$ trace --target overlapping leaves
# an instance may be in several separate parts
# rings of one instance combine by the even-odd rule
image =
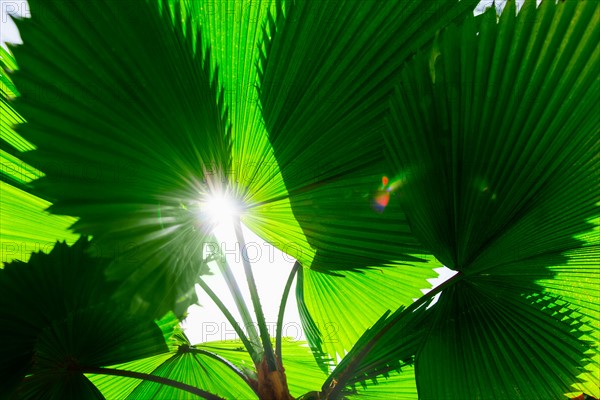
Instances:
[[[422,254],[422,248],[411,233],[404,212],[395,204],[390,204],[383,213],[378,213],[388,203],[376,199],[377,191],[383,192],[382,179],[390,172],[384,162],[381,132],[385,125],[383,117],[393,85],[391,79],[408,57],[421,46],[431,40],[437,30],[453,20],[472,12],[477,1],[445,2],[397,2],[336,0],[332,1],[288,1],[270,16],[265,32],[265,47],[260,56],[260,99],[267,132],[289,193],[293,212],[309,242],[317,251],[310,268],[327,271],[355,269],[401,261],[418,261],[412,254]]]
[[[21,76],[38,75],[42,69],[29,66],[53,66],[50,86],[41,91],[43,79],[24,79],[23,110],[35,116],[21,132],[40,147],[29,159],[40,164],[45,160],[70,158],[76,167],[72,174],[50,169],[36,186],[55,202],[51,211],[81,217],[74,227],[78,232],[93,234],[99,249],[117,258],[110,271],[114,279],[126,279],[126,294],[137,293],[136,301],[144,308],[158,305],[158,314],[175,305],[181,310],[188,302],[192,280],[202,269],[185,267],[199,263],[202,241],[194,223],[189,221],[189,200],[205,172],[198,167],[208,159],[223,174],[218,177],[235,181],[231,190],[255,208],[244,219],[255,230],[282,245],[293,241],[295,255],[307,265],[344,269],[379,264],[379,252],[385,252],[389,262],[421,260],[419,255],[398,254],[396,240],[400,237],[414,244],[406,228],[398,237],[399,227],[406,224],[401,212],[392,205],[384,218],[372,209],[372,189],[378,187],[383,171],[380,156],[376,163],[377,173],[365,181],[363,173],[329,184],[329,192],[310,194],[317,202],[303,200],[306,212],[313,213],[316,205],[332,210],[360,203],[361,216],[344,230],[355,232],[346,244],[361,246],[364,236],[355,236],[360,229],[370,226],[371,245],[352,253],[352,263],[342,262],[335,241],[328,243],[329,228],[308,229],[325,239],[309,245],[299,229],[289,230],[295,223],[286,200],[287,194],[266,140],[265,129],[254,94],[255,68],[251,60],[271,46],[267,36],[263,47],[254,47],[261,34],[260,26],[268,12],[281,13],[281,4],[266,2],[240,9],[235,5],[207,1],[188,3],[181,19],[177,1],[172,3],[169,17],[164,4],[161,18],[147,4],[129,5],[117,13],[109,10],[99,18],[90,18],[95,13],[101,14],[101,5],[86,9],[74,5],[65,16],[57,5],[32,2],[32,14],[38,9],[55,18],[21,25],[26,42],[36,41],[43,29],[49,36],[83,31],[86,35],[74,35],[67,48],[54,49],[52,58],[42,56],[42,45],[24,46],[19,56],[28,66]],[[227,155],[227,140],[214,135],[191,137],[198,120],[173,107],[178,101],[166,101],[167,105],[157,105],[155,98],[168,99],[181,92],[181,83],[166,88],[166,80],[182,75],[181,70],[195,61],[203,66],[204,76],[221,67],[227,89],[222,97],[216,96],[214,80],[216,73],[205,77],[203,91],[213,95],[213,103],[225,98],[232,114],[222,115],[221,124],[234,123],[233,154],[237,161],[230,164]],[[365,66],[372,76],[378,65],[388,65],[390,74],[420,44],[428,40],[435,28],[469,10],[467,1],[439,8],[429,2],[419,8],[413,4],[395,12],[400,16],[388,36],[401,32],[404,39],[393,46],[402,49],[401,54],[391,55],[391,50],[381,57],[371,53],[377,61]],[[106,28],[115,36],[127,33],[130,44],[120,43],[107,51],[118,64],[101,60],[92,68],[87,68],[96,55],[86,43],[106,43],[108,39],[97,37],[101,27],[109,23],[118,29]],[[163,23],[170,18],[176,22],[174,30],[161,26],[152,38],[143,35],[143,43],[157,43],[163,53],[158,62],[148,62],[143,72],[135,69],[146,56],[140,32]],[[382,20],[389,9],[372,2],[349,2],[348,8],[360,7],[362,16],[372,10]],[[100,109],[105,117],[95,130],[85,125],[85,138],[80,137],[80,124],[98,121]],[[50,131],[60,132],[71,146],[50,139]],[[145,112],[159,108],[165,115],[161,123]],[[192,103],[194,90],[186,88],[180,103]],[[217,57],[202,61],[199,53],[213,49]],[[330,200],[331,190],[348,192],[343,199]],[[245,190],[239,181],[241,175],[254,177]],[[376,102],[380,106],[391,85],[383,88]],[[72,24],[50,24],[50,20],[78,20]],[[362,38],[368,42],[377,32],[371,28]],[[204,156],[194,166],[192,149]],[[332,6],[324,14],[341,20]],[[320,248],[319,262],[313,263],[314,248]],[[355,178],[368,184],[357,192]],[[173,49],[164,48],[170,39],[187,45],[172,44]],[[199,37],[198,21],[208,34]],[[117,95],[108,99],[107,92],[113,86]],[[53,94],[61,96],[61,102],[50,101]],[[409,25],[402,25],[412,16],[419,16]],[[210,142],[197,149],[199,141],[206,139]],[[230,46],[231,41],[244,44],[240,48]],[[105,82],[97,83],[100,76],[111,77]],[[205,149],[219,154],[205,157]],[[419,41],[408,40],[418,31]],[[360,20],[356,18],[352,29],[358,29]],[[418,246],[409,245],[406,249],[418,251]],[[246,18],[251,22],[247,27],[240,21]],[[268,29],[276,31],[272,18]],[[159,70],[162,77],[150,80]],[[83,151],[93,144],[94,152]],[[235,179],[230,176],[226,171],[235,171]],[[373,321],[379,316],[374,313],[369,320]],[[374,140],[371,150],[380,145]],[[311,4],[312,13],[320,12]],[[174,59],[179,71],[173,71]],[[93,25],[96,32],[86,32]],[[122,164],[125,170],[114,170]],[[142,14],[133,15],[138,8]],[[116,143],[123,136],[128,138]]]
[[[494,12],[489,12],[478,30],[471,20],[459,29],[449,28],[441,35],[432,51],[419,56],[404,70],[392,107],[389,141],[391,158],[400,174],[410,171],[403,179],[398,196],[403,205],[414,212],[413,230],[440,260],[476,279],[493,281],[505,293],[525,293],[542,289],[561,295],[564,299],[591,312],[590,303],[559,288],[567,286],[558,270],[581,278],[579,289],[595,300],[599,294],[584,282],[598,279],[597,269],[591,268],[599,243],[597,224],[599,215],[596,171],[598,167],[596,135],[600,128],[600,122],[594,111],[599,87],[595,72],[600,65],[599,49],[595,38],[598,34],[598,3],[589,1],[564,3],[544,2],[536,11],[535,2],[527,1],[516,17],[514,4],[509,4],[497,24]]]
[[[311,265],[315,251],[308,243],[291,210],[288,193],[272,150],[261,113],[258,92],[257,60],[262,48],[264,22],[269,12],[275,12],[277,0],[237,1],[207,0],[183,1],[187,13],[193,21],[192,29],[202,30],[202,45],[205,50],[210,49],[212,67],[217,70],[224,87],[224,101],[228,108],[232,142],[230,168],[226,174],[234,196],[246,205],[246,212],[241,215],[243,223],[259,236],[297,259],[305,266]],[[173,5],[180,1],[172,0]]]
[[[452,26],[441,32],[430,49],[416,56],[402,71],[391,106],[390,127],[387,137],[390,159],[397,171],[396,197],[409,217],[411,229],[439,260],[461,272],[444,290],[434,308],[415,312],[431,314],[423,323],[406,323],[416,316],[399,313],[378,329],[383,333],[376,342],[360,340],[349,356],[373,345],[373,350],[352,366],[356,372],[372,361],[371,372],[395,361],[419,330],[423,341],[416,348],[415,374],[420,398],[548,398],[579,390],[596,395],[598,388],[598,290],[589,283],[598,281],[598,269],[590,266],[597,258],[598,193],[593,189],[596,185],[599,120],[592,110],[597,102],[598,42],[598,3],[588,1],[559,3],[546,1],[536,11],[535,2],[527,2],[516,17],[514,4],[508,5],[498,22],[494,9],[476,23],[471,17],[461,26]]]
[[[252,399],[256,397],[251,387],[224,362],[211,357],[214,353],[204,352],[191,345],[179,327],[173,325],[179,322],[173,314],[169,314],[159,321],[164,330],[169,347],[169,351],[158,355],[114,366],[115,368],[151,374],[158,377],[167,378],[193,386],[215,394],[221,398],[231,398]],[[175,388],[148,381],[132,380],[128,378],[99,375],[88,375],[91,380],[106,398],[133,399],[158,398],[179,399],[188,399],[190,394]]]
[[[436,277],[433,268],[439,266],[411,233],[406,216],[398,203],[390,199],[388,186],[392,177],[384,156],[381,133],[385,126],[384,114],[394,85],[392,78],[415,50],[432,39],[437,29],[470,13],[476,2],[407,2],[401,3],[373,1],[289,1],[272,12],[265,26],[265,44],[260,55],[260,98],[265,125],[290,197],[293,212],[315,254],[303,281],[306,300],[298,298],[310,343],[316,352],[324,351],[333,359],[349,350],[366,328],[375,322],[386,310],[409,304],[412,298],[420,295],[419,289],[428,285],[425,279]],[[319,272],[335,273],[339,276],[323,275]]]
[[[48,214],[45,209],[51,204],[31,194],[31,181],[43,175],[40,171],[21,160],[21,153],[35,148],[14,130],[16,125],[24,122],[23,118],[17,113],[11,103],[19,93],[9,75],[18,69],[17,65],[12,54],[0,46],[0,163],[2,167],[0,171],[0,214],[2,218],[0,233],[0,264],[16,260],[27,261],[32,252],[40,251],[49,252],[56,241],[67,240],[69,244],[74,242],[78,236],[68,231],[68,227],[75,222],[75,218]]]
[[[182,29],[179,7],[175,12],[174,25],[168,7],[144,1],[82,4],[32,0],[30,6],[33,19],[19,22],[22,37],[28,45],[15,48],[16,57],[23,66],[14,79],[21,92],[17,108],[28,121],[18,131],[38,149],[25,155],[28,162],[41,168],[46,175],[35,182],[35,187],[53,202],[50,210],[54,213],[79,217],[73,228],[77,232],[93,236],[100,255],[115,258],[108,274],[116,280],[126,280],[123,289],[128,298],[135,293],[139,308],[155,310],[157,317],[174,308],[182,312],[194,299],[193,282],[204,269],[201,263],[206,224],[195,217],[200,211],[199,201],[210,187],[222,186],[222,177],[230,162],[229,128],[216,74],[211,71],[209,55],[195,49],[189,23],[186,32]]]
[[[158,7],[140,0],[113,11],[94,3],[61,8],[53,1],[32,1],[32,14],[42,9],[48,18],[22,24],[26,46],[16,52],[25,77],[16,84],[23,94],[22,111],[29,122],[21,132],[39,148],[26,158],[47,174],[36,187],[55,203],[52,211],[81,217],[74,229],[93,236],[117,258],[110,273],[114,279],[129,277],[124,291],[158,312],[189,304],[191,283],[201,271],[202,227],[190,216],[203,190],[229,180],[234,194],[260,211],[244,219],[268,239],[298,244],[300,261],[316,270],[308,272],[306,308],[322,325],[331,311],[344,333],[343,341],[326,349],[341,355],[384,310],[411,302],[408,291],[383,302],[378,300],[389,287],[368,284],[383,266],[394,279],[411,270],[411,287],[430,276],[414,264],[434,257],[462,273],[460,282],[444,290],[437,307],[383,316],[359,341],[322,388],[326,392],[340,383],[339,393],[348,393],[347,387],[399,368],[416,353],[416,379],[422,398],[555,397],[576,388],[597,395],[598,291],[598,198],[596,181],[599,123],[594,111],[598,90],[598,5],[593,1],[536,4],[527,1],[517,18],[512,3],[497,22],[495,13],[446,29],[431,43],[438,29],[471,11],[471,2],[430,2],[328,1],[257,2],[256,9],[215,1],[190,2],[182,18],[178,7]],[[255,57],[260,60],[260,103],[251,105]],[[368,301],[358,307],[366,315],[351,317],[353,293],[359,290]],[[71,174],[43,163],[48,160],[67,161],[75,166]],[[231,92],[219,95],[216,77],[219,64]],[[321,273],[369,268],[366,273],[344,272],[345,278]],[[273,156],[263,134],[268,133],[278,166],[268,172]],[[402,67],[411,54],[429,41],[429,48]],[[266,23],[262,45],[254,49],[262,20]],[[254,177],[242,185],[226,171]],[[209,35],[198,36],[197,21],[202,19]],[[396,84],[387,125],[383,117]],[[42,344],[58,338],[49,328]],[[214,45],[217,61],[205,55]],[[51,37],[71,38],[65,43],[52,42]],[[234,123],[232,150],[228,123]],[[392,168],[382,160],[387,148]],[[254,19],[245,32],[243,18]],[[224,102],[230,102],[231,115],[224,112]],[[379,140],[386,131],[387,147]],[[136,246],[117,249],[116,243]],[[156,393],[155,384],[143,384]],[[281,233],[289,225],[292,233]]]
[[[166,327],[170,352],[115,366],[115,368],[147,373],[172,379],[196,386],[227,398],[252,399],[257,397],[252,388],[256,383],[256,371],[249,353],[244,349],[241,342],[235,340],[208,342],[192,345],[178,327],[169,330],[169,321],[178,322],[171,316],[167,316],[160,321]],[[283,345],[283,356],[291,392],[297,396],[319,386],[325,376],[315,363],[310,350],[305,342],[284,338]],[[164,386],[151,382],[142,382],[129,379],[90,374],[90,379],[107,398],[123,398],[130,399],[156,397],[161,398],[186,398],[186,393],[173,388]]]
[[[63,243],[58,243],[49,254],[34,253],[28,263],[17,261],[8,264],[0,272],[0,289],[4,295],[0,298],[0,322],[3,328],[0,334],[0,393],[5,397],[16,391],[19,398],[102,398],[94,385],[85,378],[82,372],[86,367],[100,367],[145,357],[166,351],[166,345],[161,331],[151,319],[140,315],[130,315],[126,309],[110,299],[117,285],[105,281],[106,261],[88,257],[89,241],[81,239],[71,247]]]

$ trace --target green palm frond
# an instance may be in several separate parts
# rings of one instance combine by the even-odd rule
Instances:
[[[0,334],[0,393],[9,395],[15,391],[20,398],[91,398],[101,398],[92,383],[84,377],[83,372],[86,368],[109,365],[150,356],[167,350],[163,335],[154,322],[142,315],[132,315],[110,299],[117,285],[105,281],[104,274],[107,261],[91,258],[86,254],[91,244],[85,239],[81,239],[71,247],[63,243],[57,244],[49,254],[33,253],[28,263],[16,261],[7,264],[0,272],[0,289],[4,295],[0,299],[0,322],[3,328]]]
[[[539,296],[515,298],[501,294],[488,287],[464,281],[445,291],[431,317],[432,323],[425,342],[417,354],[415,364],[417,385],[420,397],[427,399],[450,398],[512,398],[535,399],[558,398],[565,393],[577,391],[573,385],[579,382],[591,362],[590,356],[597,352],[590,343],[582,339],[586,325],[573,309],[556,306],[556,299]]]
[[[115,366],[116,368],[147,373],[155,376],[168,378],[200,388],[224,398],[257,399],[256,395],[246,383],[228,367],[221,362],[194,350],[182,335],[177,345],[171,352],[141,360]],[[190,394],[172,387],[148,381],[132,381],[127,378],[118,378],[95,375],[89,378],[94,383],[107,399],[146,399],[150,398],[181,399],[188,399]]]
[[[0,164],[1,162],[3,167],[2,174],[2,181],[6,177],[9,183],[20,185],[24,185],[44,175],[37,169],[25,163],[14,155],[1,149],[0,150]]]
[[[245,375],[245,380],[256,380],[256,373],[251,357],[239,341],[229,341],[207,342],[192,346],[184,335],[177,328],[169,340],[170,352],[139,360],[112,366],[118,369],[140,372],[168,378],[193,385],[228,398],[245,399],[255,399],[257,394],[235,373],[221,361],[215,360],[214,355],[222,357],[232,364],[239,372]],[[316,365],[310,351],[305,342],[298,342],[291,338],[285,338],[283,342],[283,354],[286,364],[286,369],[292,393],[299,395],[320,385],[326,376]],[[186,393],[148,381],[142,382],[120,377],[87,374],[90,379],[107,399],[141,399],[154,398],[185,399]]]
[[[288,1],[271,14],[265,29],[265,42],[260,61],[260,101],[267,131],[288,191],[293,211],[310,244],[318,251],[310,267],[318,270],[354,269],[386,264],[396,260],[419,261],[408,254],[422,254],[422,248],[411,233],[404,213],[396,206],[385,207],[386,201],[377,197],[385,192],[381,180],[391,173],[385,164],[380,136],[385,126],[384,114],[393,87],[391,78],[410,55],[433,37],[437,29],[460,16],[471,13],[476,1],[446,2],[397,2],[337,0],[324,2],[312,1]]]
[[[528,275],[533,280],[551,276],[547,266],[563,264],[562,252],[582,247],[585,243],[574,236],[589,233],[598,214],[594,172],[597,161],[594,156],[598,144],[595,138],[600,122],[592,111],[597,87],[595,71],[600,61],[595,41],[595,2],[570,3],[558,7],[548,0],[537,11],[533,2],[527,2],[516,18],[513,5],[506,10],[498,24],[493,10],[487,13],[487,19],[478,33],[470,19],[462,29],[449,28],[439,38],[433,50],[416,58],[401,74],[398,91],[392,105],[389,144],[391,158],[401,178],[397,193],[401,203],[410,215],[412,229],[445,265],[468,274],[481,274],[505,271],[512,265],[526,259],[539,275]],[[505,90],[509,82],[513,82],[517,90]],[[579,57],[568,63],[575,52]],[[547,259],[555,252],[556,260]]]
[[[125,399],[144,381],[123,377],[117,377],[108,375],[86,374],[86,376],[96,387],[106,399]],[[125,370],[138,372],[147,374],[151,374],[157,370],[160,366],[173,357],[173,355],[170,351],[165,353],[126,363],[114,365],[110,367]]]
[[[9,151],[9,147],[21,152],[34,149],[33,145],[27,141],[14,131],[14,126],[24,122],[23,118],[14,110],[10,103],[13,100],[20,94],[9,75],[19,68],[13,55],[8,51],[4,47],[0,46],[0,140],[0,149],[4,151]],[[5,173],[4,168],[1,173]]]
[[[248,208],[242,216],[243,222],[258,235],[296,258],[304,265],[310,265],[314,256],[314,250],[308,243],[291,210],[288,194],[270,144],[260,109],[258,95],[257,61],[262,47],[258,45],[263,39],[263,27],[269,12],[275,12],[277,2],[273,0],[245,1],[198,0],[185,0],[183,4],[198,29],[202,30],[203,49],[210,49],[212,66],[219,71],[219,78],[224,88],[224,101],[228,108],[228,114],[232,129],[232,163],[226,175],[234,193]]]
[[[392,372],[386,377],[379,377],[378,379],[357,385],[353,389],[350,393],[344,396],[348,399],[385,400],[393,398],[400,400],[415,400],[419,399],[414,374],[414,366],[410,366],[404,365],[399,372]]]
[[[17,64],[12,54],[8,51],[4,47],[0,46],[0,67],[2,68],[0,71],[0,96],[4,99],[10,99],[14,98],[20,94],[14,84],[8,75],[6,71],[14,71],[18,69]]]
[[[351,349],[367,328],[371,327],[386,311],[411,304],[414,298],[420,297],[427,283],[424,278],[432,279],[438,276],[434,269],[443,266],[432,257],[422,257],[430,261],[405,265],[384,266],[360,271],[345,271],[336,276],[309,269],[305,270],[302,278],[298,284],[303,283],[303,292],[297,303],[305,305],[304,318],[312,318],[318,331],[313,335],[306,335],[317,354],[320,350],[335,360],[336,355],[342,357]]]
[[[357,339],[353,347],[342,359],[323,384],[321,390],[322,398],[336,398],[340,395],[355,392],[358,385],[364,388],[378,383],[379,379],[389,379],[394,372],[402,373],[406,368],[413,374],[413,356],[419,349],[426,337],[425,330],[431,315],[432,298],[424,298],[406,308],[402,305],[394,313],[386,312],[368,329]],[[405,383],[409,378],[405,375],[398,379]],[[406,390],[413,391],[408,386]]]
[[[230,164],[230,132],[216,73],[211,68],[210,55],[194,48],[190,25],[184,32],[178,17],[172,25],[170,12],[164,7],[160,13],[156,5],[142,0],[112,6],[98,2],[66,8],[59,2],[33,0],[29,3],[33,19],[19,21],[21,35],[28,45],[15,48],[16,57],[23,66],[13,77],[22,94],[18,100],[19,110],[28,122],[19,127],[19,133],[36,145],[38,150],[26,154],[26,161],[41,168],[46,175],[34,183],[35,187],[52,201],[51,212],[79,217],[73,228],[76,232],[93,236],[100,254],[116,258],[108,273],[112,278],[126,281],[122,289],[126,296],[135,293],[139,307],[155,310],[158,317],[174,307],[184,310],[194,300],[193,283],[203,268],[201,264],[204,238],[209,227],[196,216],[201,212],[200,200],[210,187],[223,185],[221,177]],[[43,38],[62,38],[55,42]]]
[[[9,101],[9,97],[0,97],[0,110],[1,114],[0,123],[0,148],[4,151],[11,151],[11,147],[19,151],[23,151],[32,150],[34,147],[14,131],[13,127],[16,125],[24,122],[23,118],[16,112]],[[0,68],[0,73],[3,71]]]
[[[52,215],[45,211],[50,203],[4,182],[0,182],[0,212],[2,216],[0,236],[0,263],[6,263],[14,260],[27,261],[33,252],[41,251],[47,253],[51,250],[57,241],[65,241],[70,244],[74,243],[80,235],[73,234],[68,228],[77,220],[72,217]]]
[[[153,375],[170,378],[196,387],[205,389],[227,399],[239,398],[244,399],[256,399],[257,397],[249,387],[220,362],[190,353],[187,355],[176,355],[164,361],[152,371]],[[162,398],[171,399],[180,399],[184,400],[189,398],[189,394],[177,389],[144,380],[126,399],[134,399]]]
[[[598,216],[596,180],[599,119],[592,111],[597,97],[598,43],[598,3],[588,1],[559,3],[545,1],[536,11],[535,2],[527,2],[517,17],[512,3],[498,21],[492,9],[477,23],[470,17],[463,25],[443,30],[430,50],[418,55],[403,69],[391,109],[388,140],[390,157],[397,170],[397,197],[410,219],[412,230],[440,261],[462,273],[442,292],[439,303],[425,313],[430,315],[425,323],[402,325],[413,316],[400,314],[372,331],[386,332],[373,346],[394,355],[411,341],[412,334],[403,339],[401,333],[421,330],[423,339],[416,353],[416,378],[421,398],[552,398],[580,390],[595,394],[598,389],[598,296],[597,283]],[[360,364],[375,360],[372,373],[393,359],[374,349]]]
[[[173,313],[169,313],[156,322],[163,332],[169,351],[153,356],[112,366],[116,369],[137,372],[168,379],[188,384],[225,398],[232,398],[255,399],[257,395],[253,392],[251,377],[246,375],[246,371],[240,369],[233,363],[220,357],[211,351],[204,350],[197,346],[192,346],[179,326],[179,321]],[[87,376],[107,399],[145,399],[152,398],[185,399],[189,398],[189,394],[181,390],[154,382],[137,380],[126,377],[118,377],[105,375],[87,374]],[[248,358],[251,366],[253,360]]]
[[[385,110],[393,90],[392,77],[411,54],[432,38],[438,28],[470,11],[469,2],[449,3],[441,6],[431,2],[402,4],[366,1],[335,1],[323,3],[298,1],[286,3],[271,14],[265,28],[265,40],[260,69],[260,98],[267,131],[289,193],[293,211],[310,244],[317,252],[304,277],[304,292],[298,300],[308,339],[319,360],[324,353],[333,359],[351,349],[357,338],[387,310],[408,304],[422,293],[418,289],[427,286],[426,279],[435,277],[433,264],[425,265],[431,258],[411,233],[406,217],[398,203],[385,197],[387,180],[390,176],[379,137],[385,125]],[[325,276],[318,271],[367,269],[361,272],[339,273],[345,277]]]
[[[563,304],[557,306],[557,298],[539,295],[525,296],[515,299],[488,294],[488,290],[468,284],[463,280],[445,289],[438,303],[430,309],[421,308],[412,313],[403,313],[401,309],[366,332],[353,349],[341,363],[323,387],[323,393],[330,393],[341,383],[349,388],[336,388],[342,393],[359,389],[367,395],[386,391],[386,386],[378,387],[381,383],[401,386],[407,395],[416,378],[419,398],[429,399],[480,398],[557,398],[565,393],[574,392],[573,383],[580,384],[588,392],[594,389],[592,384],[581,382],[582,375],[589,375],[594,367],[591,357],[598,352],[584,336],[590,328],[577,312]],[[371,349],[363,359],[355,357],[371,345]],[[410,353],[416,353],[416,363],[413,369]],[[392,361],[404,357],[404,361],[400,363]]]
[[[435,249],[434,254],[465,273],[447,284],[438,305],[431,310],[419,309],[416,314],[400,309],[391,317],[382,319],[361,338],[324,385],[323,392],[345,391],[336,384],[345,385],[362,376],[363,380],[385,372],[394,362],[416,350],[417,367],[416,374],[420,397],[426,398],[549,398],[579,389],[591,393],[597,391],[597,340],[593,341],[597,328],[597,289],[589,285],[597,279],[598,269],[589,267],[595,258],[592,246],[597,246],[597,231],[590,222],[598,215],[596,200],[587,193],[594,184],[591,177],[578,188],[561,182],[564,188],[571,189],[561,200],[579,195],[589,202],[579,203],[582,223],[567,225],[558,231],[547,222],[548,230],[556,235],[552,246],[538,238],[545,245],[543,253],[531,237],[523,236],[519,239],[526,245],[517,253],[497,253],[494,260],[501,259],[497,264],[473,266],[460,261],[459,240],[463,234],[456,226],[451,230],[443,225],[469,220],[464,217],[452,218],[452,212],[461,209],[463,200],[472,208],[480,202],[488,206],[500,195],[492,191],[483,200],[480,194],[472,195],[474,182],[486,185],[478,189],[485,192],[495,187],[493,179],[465,179],[472,185],[451,184],[451,177],[470,178],[465,172],[479,164],[462,162],[462,157],[478,156],[477,152],[456,152],[467,147],[464,137],[470,132],[478,143],[485,143],[479,131],[461,127],[459,123],[469,124],[470,120],[462,115],[445,121],[446,111],[452,108],[476,119],[484,112],[471,112],[471,107],[487,107],[485,102],[462,103],[473,96],[470,90],[486,88],[487,68],[479,67],[464,55],[478,48],[472,43],[461,43],[461,39],[488,41],[476,61],[488,62],[492,54],[503,54],[489,43],[497,25],[495,13],[489,12],[477,31],[471,18],[464,27],[447,29],[438,39],[431,53],[418,56],[403,72],[399,95],[412,94],[411,102],[393,103],[392,132],[388,137],[394,161],[399,171],[396,190],[415,227],[423,226],[421,240]],[[556,12],[557,18],[582,24],[581,33],[590,21],[591,10],[563,10]],[[544,281],[583,306],[583,310],[555,297],[531,292]],[[552,275],[555,269],[564,273],[571,284],[576,276],[584,279],[578,290],[590,289],[584,296],[576,296]],[[534,6],[527,4],[529,9],[516,20],[538,23],[555,10],[546,4],[536,15],[529,14]],[[590,138],[597,129],[597,118],[588,117],[588,127],[582,122],[581,139]],[[479,71],[483,76],[480,82],[458,75],[450,79],[447,70],[458,73]],[[506,21],[515,8],[509,8],[499,25],[499,32],[513,31]],[[455,91],[446,91],[454,97],[435,96],[446,82]],[[463,52],[461,62],[447,62],[459,49]],[[474,221],[485,228],[496,215],[492,213],[487,219]],[[477,252],[485,253],[488,249],[475,247],[474,265],[480,261]],[[444,134],[460,130],[461,136],[451,136],[444,142]],[[579,150],[584,160],[589,148],[584,147]],[[543,346],[547,343],[560,343],[556,349]],[[534,214],[541,221],[534,206],[525,210]],[[428,116],[418,121],[418,109]],[[573,13],[582,17],[583,21],[571,20]],[[542,33],[533,37],[543,42],[545,38]],[[520,213],[525,222],[530,222],[525,213]],[[527,376],[520,381],[514,374]],[[575,215],[571,209],[564,209],[570,215]],[[439,384],[440,376],[448,377]],[[482,233],[472,235],[478,240]],[[481,216],[481,212],[466,215]],[[418,314],[430,315],[419,319]],[[496,244],[488,240],[487,246]]]
[[[473,285],[485,285],[489,295],[518,296],[542,290],[549,294],[557,294],[581,312],[581,320],[597,346],[600,319],[597,264],[600,241],[598,234],[599,217],[597,184],[599,119],[593,110],[597,104],[598,83],[596,71],[600,68],[598,37],[598,4],[592,1],[560,3],[546,1],[536,11],[534,2],[527,2],[516,18],[514,6],[509,5],[497,25],[494,13],[489,13],[478,34],[470,22],[462,29],[450,29],[441,36],[432,56],[425,54],[416,58],[403,75],[402,83],[418,82],[423,85],[418,96],[401,85],[393,105],[392,127],[398,133],[389,142],[399,171],[417,163],[413,154],[420,154],[418,166],[399,193],[407,209],[414,209],[414,233],[436,250],[436,256],[466,273]],[[598,355],[590,372],[580,378],[594,383],[574,386],[598,395]],[[445,210],[433,201],[443,201],[446,213],[432,218],[429,210]],[[503,90],[511,81],[517,90]],[[443,242],[451,234],[456,243]],[[424,140],[414,141],[417,131]],[[425,177],[431,173],[436,176],[434,181]],[[424,67],[428,65],[435,67],[428,73]],[[429,143],[426,154],[422,143]]]
[[[0,263],[6,263],[15,260],[27,261],[32,252],[40,251],[47,252],[51,250],[55,242],[65,240],[72,244],[78,237],[67,229],[75,220],[74,218],[51,215],[44,211],[50,203],[32,195],[31,182],[44,174],[22,160],[22,152],[33,150],[34,146],[13,130],[15,126],[25,121],[15,110],[12,103],[19,94],[9,74],[19,69],[12,54],[0,45],[0,166],[0,210],[1,214],[0,247]]]
[[[19,95],[18,91],[9,75],[18,69],[14,56],[8,51],[4,47],[0,46],[0,150],[4,155],[7,151],[14,150],[21,151],[32,150],[34,147],[14,131],[13,127],[18,124],[24,122],[21,116],[15,111],[10,102]],[[16,165],[3,160],[2,165],[1,176],[3,180],[5,175],[13,175],[11,169],[20,169],[20,165]]]

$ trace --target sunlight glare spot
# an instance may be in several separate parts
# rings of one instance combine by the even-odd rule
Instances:
[[[202,205],[202,211],[203,217],[209,221],[211,225],[218,229],[224,226],[231,226],[236,218],[240,216],[241,208],[237,202],[230,196],[224,193],[215,193],[207,196]]]

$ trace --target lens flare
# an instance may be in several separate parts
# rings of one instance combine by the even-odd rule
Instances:
[[[388,176],[383,176],[381,180],[381,184],[375,195],[373,199],[372,205],[374,210],[379,213],[383,213],[389,202],[390,196],[390,191],[387,187],[389,180]]]
[[[390,197],[390,193],[386,191],[384,192],[376,195],[374,199],[373,206],[374,210],[378,212],[382,213],[388,205]]]
[[[404,178],[400,177],[396,177],[392,181],[386,176],[381,177],[381,184],[378,189],[374,194],[372,202],[372,206],[375,211],[379,213],[383,213],[388,205],[390,200],[391,194],[402,186],[404,182]]]

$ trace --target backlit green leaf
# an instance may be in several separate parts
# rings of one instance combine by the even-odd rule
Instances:
[[[116,259],[108,272],[112,279],[125,281],[121,292],[126,302],[136,293],[135,305],[141,309],[153,309],[158,317],[171,309],[184,310],[194,299],[193,282],[204,269],[202,259],[204,237],[212,228],[201,217],[203,196],[210,191],[226,191],[222,178],[230,163],[230,133],[216,72],[212,70],[208,52],[196,51],[189,24],[185,33],[178,17],[174,26],[166,6],[160,13],[156,3],[144,1],[71,3],[67,8],[63,2],[31,0],[30,5],[32,18],[18,23],[25,44],[13,50],[22,67],[13,77],[21,93],[16,109],[28,120],[18,131],[38,148],[27,154],[26,161],[42,170],[46,175],[34,183],[36,188],[52,201],[51,212],[79,217],[73,228],[76,232],[93,236],[98,254]]]

